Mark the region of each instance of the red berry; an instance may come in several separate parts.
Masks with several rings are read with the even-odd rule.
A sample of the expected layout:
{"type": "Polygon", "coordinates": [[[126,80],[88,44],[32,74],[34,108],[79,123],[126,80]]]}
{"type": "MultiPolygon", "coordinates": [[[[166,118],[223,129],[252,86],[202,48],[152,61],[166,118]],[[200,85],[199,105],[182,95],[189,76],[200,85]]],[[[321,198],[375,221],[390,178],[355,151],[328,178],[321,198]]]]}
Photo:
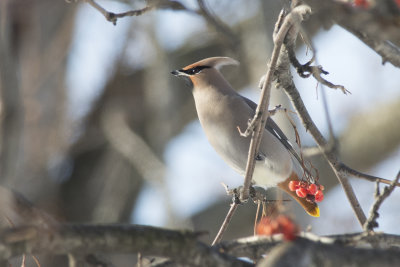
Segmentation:
{"type": "Polygon", "coordinates": [[[324,197],[323,192],[320,190],[318,190],[315,195],[315,202],[319,202],[323,201],[324,197]]]}
{"type": "Polygon", "coordinates": [[[272,220],[270,225],[272,230],[272,234],[277,234],[281,232],[280,230],[280,226],[279,222],[275,219],[273,220],[272,220]]]}
{"type": "Polygon", "coordinates": [[[317,193],[318,188],[316,184],[310,184],[307,189],[308,193],[308,194],[313,195],[315,195],[316,191],[317,193]]]}
{"type": "Polygon", "coordinates": [[[369,1],[365,0],[354,0],[354,5],[361,8],[369,8],[370,4],[369,5],[369,1]]]}
{"type": "Polygon", "coordinates": [[[298,181],[292,180],[294,181],[290,181],[288,185],[290,191],[294,191],[300,187],[300,182],[298,181]]]}
{"type": "Polygon", "coordinates": [[[302,187],[296,190],[297,197],[298,196],[301,198],[303,198],[307,196],[307,189],[303,187],[302,187]]]}
{"type": "Polygon", "coordinates": [[[256,229],[256,233],[259,235],[270,235],[274,234],[272,232],[271,221],[269,217],[262,217],[260,221],[257,224],[256,229]]]}
{"type": "Polygon", "coordinates": [[[309,187],[308,186],[308,182],[304,181],[301,181],[300,186],[300,187],[305,188],[309,187]]]}
{"type": "Polygon", "coordinates": [[[299,230],[296,224],[288,217],[284,215],[279,215],[276,220],[279,222],[280,230],[281,233],[283,233],[285,239],[290,241],[295,239],[297,234],[299,230]]]}
{"type": "Polygon", "coordinates": [[[297,234],[298,234],[299,230],[298,226],[288,217],[284,215],[280,215],[276,218],[266,217],[262,217],[258,223],[256,227],[256,233],[259,235],[266,235],[268,236],[276,234],[282,233],[285,239],[290,241],[295,239],[297,234]]]}
{"type": "Polygon", "coordinates": [[[324,190],[325,189],[323,185],[319,185],[319,189],[322,190],[324,190]]]}

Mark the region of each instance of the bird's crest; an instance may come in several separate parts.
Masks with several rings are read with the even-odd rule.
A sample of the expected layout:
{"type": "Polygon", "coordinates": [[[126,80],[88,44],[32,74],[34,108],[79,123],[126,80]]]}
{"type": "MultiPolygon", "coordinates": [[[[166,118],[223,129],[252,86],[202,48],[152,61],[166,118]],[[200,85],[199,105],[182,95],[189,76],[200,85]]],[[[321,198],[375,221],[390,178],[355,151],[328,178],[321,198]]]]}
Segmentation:
{"type": "Polygon", "coordinates": [[[215,68],[219,70],[222,66],[231,65],[239,65],[239,62],[229,57],[209,57],[211,58],[207,58],[194,63],[183,68],[183,70],[188,70],[197,67],[202,66],[215,68]]]}

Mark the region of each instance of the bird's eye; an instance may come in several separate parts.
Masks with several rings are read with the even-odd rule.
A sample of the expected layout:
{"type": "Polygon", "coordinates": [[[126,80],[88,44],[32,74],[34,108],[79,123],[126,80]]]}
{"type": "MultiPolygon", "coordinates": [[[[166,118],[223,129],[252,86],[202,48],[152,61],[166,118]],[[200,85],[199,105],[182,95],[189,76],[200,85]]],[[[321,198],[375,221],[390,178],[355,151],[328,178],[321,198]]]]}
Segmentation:
{"type": "Polygon", "coordinates": [[[196,67],[194,68],[193,68],[189,70],[189,74],[192,75],[199,73],[202,69],[203,68],[196,67]]]}
{"type": "Polygon", "coordinates": [[[207,68],[211,68],[208,66],[196,66],[198,67],[194,67],[185,71],[184,72],[190,75],[194,75],[200,73],[203,69],[207,68]]]}

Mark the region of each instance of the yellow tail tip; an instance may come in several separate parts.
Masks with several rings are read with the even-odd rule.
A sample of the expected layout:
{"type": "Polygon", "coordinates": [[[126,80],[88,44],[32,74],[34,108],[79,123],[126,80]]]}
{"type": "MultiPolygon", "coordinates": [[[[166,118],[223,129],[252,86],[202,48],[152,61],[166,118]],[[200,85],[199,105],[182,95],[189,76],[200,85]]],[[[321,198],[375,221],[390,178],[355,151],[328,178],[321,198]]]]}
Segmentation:
{"type": "Polygon", "coordinates": [[[312,209],[305,211],[311,216],[316,217],[320,217],[320,210],[318,206],[313,207],[312,209]]]}

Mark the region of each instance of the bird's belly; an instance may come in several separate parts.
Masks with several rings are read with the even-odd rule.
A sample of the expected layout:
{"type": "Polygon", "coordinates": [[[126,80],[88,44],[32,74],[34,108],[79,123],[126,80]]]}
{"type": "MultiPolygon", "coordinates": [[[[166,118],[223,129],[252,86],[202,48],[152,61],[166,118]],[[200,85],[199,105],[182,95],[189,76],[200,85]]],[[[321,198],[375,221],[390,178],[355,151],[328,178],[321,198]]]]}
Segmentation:
{"type": "Polygon", "coordinates": [[[291,162],[288,162],[287,166],[283,166],[283,168],[276,168],[272,162],[264,161],[256,161],[256,164],[253,175],[253,180],[255,184],[264,187],[272,187],[286,180],[289,176],[292,169],[291,162]]]}
{"type": "MultiPolygon", "coordinates": [[[[289,176],[293,168],[293,163],[289,154],[284,147],[280,144],[278,140],[274,140],[276,141],[269,144],[270,148],[268,155],[262,161],[256,161],[256,164],[253,176],[253,180],[258,186],[268,187],[275,186],[279,183],[285,181],[289,176]]],[[[213,129],[209,128],[206,132],[210,142],[216,151],[228,165],[244,177],[245,173],[250,142],[250,137],[242,137],[236,129],[230,131],[236,134],[233,134],[222,133],[222,129],[213,129]],[[211,134],[214,138],[209,138],[211,134]]],[[[269,135],[269,133],[265,131],[264,135],[269,135]]]]}

